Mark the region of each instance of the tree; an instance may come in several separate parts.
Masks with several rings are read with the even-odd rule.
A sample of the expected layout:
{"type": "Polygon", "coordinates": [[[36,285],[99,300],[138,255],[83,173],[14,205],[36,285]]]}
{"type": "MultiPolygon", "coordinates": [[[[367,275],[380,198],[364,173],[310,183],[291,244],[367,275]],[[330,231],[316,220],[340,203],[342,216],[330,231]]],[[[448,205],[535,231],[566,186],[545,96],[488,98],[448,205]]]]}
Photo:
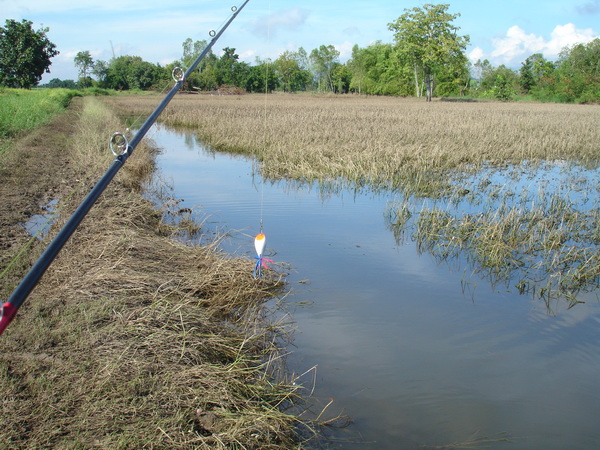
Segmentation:
{"type": "Polygon", "coordinates": [[[299,48],[295,53],[296,58],[301,69],[306,71],[310,71],[310,62],[309,57],[306,51],[303,47],[299,47],[299,48]]]}
{"type": "Polygon", "coordinates": [[[357,45],[353,47],[352,57],[345,66],[350,70],[351,78],[349,89],[355,92],[374,95],[408,95],[415,90],[411,83],[412,69],[399,59],[392,44],[377,41],[369,46],[361,49],[357,45]]]}
{"type": "Polygon", "coordinates": [[[256,61],[256,65],[249,67],[248,73],[243,87],[246,91],[260,93],[271,92],[277,87],[277,78],[274,69],[273,63],[269,60],[261,60],[257,57],[256,61]]]}
{"type": "Polygon", "coordinates": [[[182,64],[185,71],[191,66],[206,47],[207,45],[207,40],[196,41],[194,42],[191,38],[187,38],[182,44],[183,50],[182,64]]]}
{"type": "Polygon", "coordinates": [[[571,47],[566,47],[561,53],[559,58],[554,90],[556,96],[562,101],[584,103],[600,102],[600,38],[592,41],[586,44],[577,44],[571,47]]]}
{"type": "Polygon", "coordinates": [[[213,90],[219,87],[217,76],[217,65],[218,59],[214,53],[210,52],[205,59],[206,61],[198,77],[197,86],[198,87],[203,90],[213,90]]]}
{"type": "Polygon", "coordinates": [[[303,60],[303,55],[298,52],[292,52],[288,50],[281,54],[278,59],[274,62],[274,68],[280,85],[284,92],[295,92],[305,90],[310,80],[311,75],[308,71],[302,68],[303,60]]]}
{"type": "MultiPolygon", "coordinates": [[[[211,76],[207,77],[205,73],[204,77],[202,73],[208,69],[212,70],[216,58],[211,50],[209,50],[194,72],[190,74],[186,81],[186,88],[212,89],[216,88],[216,81],[212,82],[208,80],[211,76]]],[[[181,63],[177,63],[185,72],[193,64],[198,57],[207,47],[207,40],[195,41],[188,37],[182,44],[183,52],[181,63]]]]}
{"type": "Polygon", "coordinates": [[[479,59],[473,66],[473,71],[472,75],[475,82],[475,90],[478,91],[481,89],[485,89],[488,88],[484,85],[485,81],[489,79],[489,73],[495,69],[490,62],[486,58],[483,62],[479,59]]]}
{"type": "Polygon", "coordinates": [[[436,94],[440,96],[464,96],[470,86],[471,76],[471,64],[465,59],[461,65],[457,59],[457,64],[448,65],[443,67],[438,73],[436,77],[436,94]]]}
{"type": "Polygon", "coordinates": [[[75,89],[77,88],[77,84],[72,80],[61,80],[57,78],[53,78],[46,84],[41,87],[54,88],[58,88],[75,89]]]}
{"type": "Polygon", "coordinates": [[[333,45],[322,45],[317,49],[313,49],[310,55],[310,62],[313,69],[319,90],[329,90],[333,92],[335,90],[332,75],[333,68],[338,61],[340,54],[333,45]]]}
{"type": "Polygon", "coordinates": [[[0,85],[11,87],[28,89],[38,84],[44,73],[50,73],[49,68],[51,64],[51,58],[59,54],[54,44],[49,41],[46,35],[50,28],[42,28],[37,31],[33,30],[31,21],[23,19],[20,23],[11,19],[7,19],[4,27],[0,27],[0,85]]]}
{"type": "Polygon", "coordinates": [[[93,69],[92,67],[92,72],[96,77],[100,86],[102,87],[106,87],[106,79],[108,75],[109,71],[109,64],[102,60],[97,60],[94,64],[93,69]]]}
{"type": "Polygon", "coordinates": [[[363,92],[363,87],[365,83],[367,75],[367,69],[363,56],[364,52],[362,52],[359,46],[355,44],[352,50],[352,55],[351,59],[346,63],[351,73],[351,78],[350,89],[354,89],[356,91],[360,94],[364,93],[363,92]]]}
{"type": "Polygon", "coordinates": [[[107,88],[118,90],[129,90],[128,77],[129,68],[132,63],[134,57],[125,55],[114,58],[110,61],[105,82],[107,88]]]}
{"type": "Polygon", "coordinates": [[[415,8],[408,10],[394,22],[388,24],[388,28],[393,31],[396,44],[399,54],[412,64],[414,72],[416,93],[419,97],[419,74],[423,73],[424,78],[427,89],[427,101],[431,101],[434,87],[433,85],[435,76],[443,67],[450,65],[462,65],[466,59],[464,52],[469,41],[469,36],[459,36],[457,33],[460,28],[451,23],[461,14],[448,14],[449,4],[432,5],[426,4],[421,8],[415,8]]]}
{"type": "Polygon", "coordinates": [[[335,94],[336,93],[348,93],[349,91],[351,79],[351,73],[347,66],[340,63],[335,63],[332,72],[331,76],[335,94]]]}
{"type": "Polygon", "coordinates": [[[537,53],[530,56],[522,63],[522,67],[520,69],[520,84],[525,93],[531,93],[545,77],[549,76],[553,72],[555,68],[553,63],[545,59],[541,53],[537,53]]]}
{"type": "Polygon", "coordinates": [[[503,64],[495,70],[495,80],[492,92],[496,99],[503,101],[510,101],[515,94],[516,74],[512,70],[507,68],[503,64]]]}
{"type": "Polygon", "coordinates": [[[104,83],[105,87],[117,90],[124,90],[137,89],[146,90],[159,83],[162,79],[164,71],[160,66],[144,61],[138,56],[129,56],[125,55],[112,59],[109,65],[104,83]]]}
{"type": "MultiPolygon", "coordinates": [[[[194,71],[189,75],[184,84],[184,89],[190,89],[211,90],[216,89],[219,85],[218,75],[219,71],[217,67],[219,60],[212,50],[209,50],[194,71]]],[[[164,70],[170,74],[175,67],[179,67],[186,72],[208,45],[206,40],[194,41],[188,37],[182,44],[183,51],[181,60],[168,65],[164,70]]]]}
{"type": "Polygon", "coordinates": [[[85,88],[91,85],[91,81],[89,77],[89,73],[91,73],[94,66],[94,62],[92,57],[89,51],[81,51],[76,54],[74,60],[74,64],[79,70],[79,78],[81,87],[85,88]]]}
{"type": "Polygon", "coordinates": [[[239,81],[239,65],[241,64],[239,61],[239,55],[235,53],[235,48],[227,47],[223,49],[223,54],[219,59],[217,63],[217,81],[219,85],[233,85],[240,86],[239,81]]]}
{"type": "Polygon", "coordinates": [[[143,60],[140,58],[133,61],[129,68],[127,78],[129,89],[142,90],[149,90],[160,81],[162,72],[161,67],[149,62],[143,60]]]}
{"type": "Polygon", "coordinates": [[[497,74],[496,72],[497,68],[495,68],[486,58],[484,61],[478,60],[475,64],[475,70],[478,83],[478,89],[480,94],[485,94],[490,91],[494,88],[497,74]]]}

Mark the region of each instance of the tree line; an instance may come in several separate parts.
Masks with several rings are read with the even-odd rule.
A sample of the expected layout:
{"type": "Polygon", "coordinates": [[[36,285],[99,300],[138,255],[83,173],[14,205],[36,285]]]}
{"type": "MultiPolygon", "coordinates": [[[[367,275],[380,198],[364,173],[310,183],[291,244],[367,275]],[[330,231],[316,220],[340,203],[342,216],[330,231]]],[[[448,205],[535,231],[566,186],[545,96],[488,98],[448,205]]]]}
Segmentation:
{"type": "MultiPolygon", "coordinates": [[[[210,91],[225,86],[235,87],[248,92],[270,92],[276,90],[291,92],[314,90],[336,92],[339,84],[336,77],[338,72],[343,65],[339,63],[339,52],[331,45],[315,49],[309,54],[302,48],[295,52],[287,51],[274,61],[257,59],[253,65],[240,60],[235,48],[225,47],[219,57],[211,50],[206,54],[196,70],[186,80],[184,89],[210,91]]],[[[96,87],[119,90],[146,90],[161,87],[169,80],[174,69],[180,67],[184,69],[190,66],[207,45],[207,41],[194,41],[188,38],[182,44],[183,51],[181,59],[164,66],[147,62],[136,56],[122,56],[116,57],[107,62],[100,60],[94,61],[89,51],[81,51],[74,57],[74,63],[79,71],[79,78],[76,84],[82,87],[96,87]]],[[[49,87],[65,87],[62,80],[51,80],[49,87]]]]}
{"type": "MultiPolygon", "coordinates": [[[[240,60],[235,48],[225,47],[219,57],[210,50],[195,72],[187,79],[185,89],[213,90],[227,85],[248,92],[270,92],[276,90],[287,92],[311,91],[376,95],[423,96],[429,101],[434,97],[468,96],[509,100],[523,95],[544,101],[591,103],[600,102],[600,39],[564,48],[557,61],[548,61],[540,52],[529,56],[517,70],[502,65],[494,66],[487,60],[471,63],[466,54],[469,36],[461,35],[454,21],[461,15],[449,13],[449,4],[426,4],[420,7],[404,10],[404,14],[387,26],[394,36],[392,43],[376,42],[364,48],[355,45],[350,59],[343,64],[340,60],[340,52],[332,45],[323,45],[309,52],[301,47],[296,51],[286,51],[274,60],[257,59],[253,65],[240,60]]],[[[95,87],[119,90],[147,90],[161,88],[169,80],[174,67],[187,68],[205,48],[208,42],[186,39],[182,45],[182,57],[166,67],[148,62],[137,56],[117,56],[108,61],[94,61],[89,51],[80,51],[73,60],[80,74],[77,81],[52,79],[47,87],[95,87]]],[[[29,21],[18,22],[7,20],[6,26],[0,29],[0,85],[28,88],[37,85],[44,71],[48,71],[50,58],[59,53],[46,36],[47,28],[34,32],[29,21]],[[41,56],[28,66],[23,64],[23,52],[32,45],[41,56]],[[8,38],[22,43],[21,47],[6,43],[8,38]],[[35,75],[22,74],[37,66],[35,75]],[[18,36],[34,35],[19,40],[18,36]],[[10,63],[11,58],[20,63],[10,63]]]]}

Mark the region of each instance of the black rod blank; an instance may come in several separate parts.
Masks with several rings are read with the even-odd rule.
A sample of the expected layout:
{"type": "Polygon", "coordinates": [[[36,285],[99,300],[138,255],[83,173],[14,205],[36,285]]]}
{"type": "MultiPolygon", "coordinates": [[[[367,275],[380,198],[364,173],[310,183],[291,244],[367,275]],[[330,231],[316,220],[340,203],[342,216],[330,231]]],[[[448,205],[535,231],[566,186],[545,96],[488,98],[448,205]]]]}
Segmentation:
{"type": "Polygon", "coordinates": [[[250,0],[246,0],[239,8],[232,7],[233,14],[218,32],[211,31],[212,39],[202,52],[184,74],[177,79],[174,85],[136,133],[131,141],[115,159],[112,164],[88,194],[76,210],[29,271],[2,307],[0,311],[0,336],[12,320],[19,308],[32,291],[65,244],[128,158],[188,77],[211,49],[218,39],[250,0]]]}

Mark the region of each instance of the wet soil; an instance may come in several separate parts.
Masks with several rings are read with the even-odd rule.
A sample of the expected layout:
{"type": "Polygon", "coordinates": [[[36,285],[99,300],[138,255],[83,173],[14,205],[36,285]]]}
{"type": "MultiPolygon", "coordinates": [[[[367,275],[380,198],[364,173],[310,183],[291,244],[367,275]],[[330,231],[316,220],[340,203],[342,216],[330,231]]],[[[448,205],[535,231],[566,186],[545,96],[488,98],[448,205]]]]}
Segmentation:
{"type": "MultiPolygon", "coordinates": [[[[28,133],[16,141],[13,149],[5,155],[0,165],[0,266],[2,270],[10,264],[30,237],[24,225],[31,216],[44,212],[44,206],[54,199],[71,190],[76,176],[70,164],[68,148],[68,138],[74,132],[77,122],[77,117],[81,108],[81,99],[75,98],[68,111],[55,117],[49,124],[28,133]]],[[[23,271],[13,271],[6,272],[0,293],[4,297],[10,293],[5,291],[17,282],[23,271]]],[[[28,258],[35,258],[39,252],[34,250],[38,243],[32,242],[34,249],[28,258]]],[[[19,262],[24,266],[30,265],[33,261],[28,260],[19,262]]]]}

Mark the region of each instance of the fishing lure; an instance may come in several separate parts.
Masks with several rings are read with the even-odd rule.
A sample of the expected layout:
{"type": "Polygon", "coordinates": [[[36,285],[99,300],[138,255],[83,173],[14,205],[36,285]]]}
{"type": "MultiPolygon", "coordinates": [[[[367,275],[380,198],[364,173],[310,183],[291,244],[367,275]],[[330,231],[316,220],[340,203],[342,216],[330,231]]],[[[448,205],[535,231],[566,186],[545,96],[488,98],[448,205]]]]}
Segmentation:
{"type": "Polygon", "coordinates": [[[262,231],[255,237],[254,244],[257,255],[256,257],[257,261],[254,270],[253,274],[254,278],[261,277],[262,275],[262,267],[268,269],[266,262],[274,263],[274,261],[264,258],[263,255],[266,243],[266,236],[262,231]]]}

